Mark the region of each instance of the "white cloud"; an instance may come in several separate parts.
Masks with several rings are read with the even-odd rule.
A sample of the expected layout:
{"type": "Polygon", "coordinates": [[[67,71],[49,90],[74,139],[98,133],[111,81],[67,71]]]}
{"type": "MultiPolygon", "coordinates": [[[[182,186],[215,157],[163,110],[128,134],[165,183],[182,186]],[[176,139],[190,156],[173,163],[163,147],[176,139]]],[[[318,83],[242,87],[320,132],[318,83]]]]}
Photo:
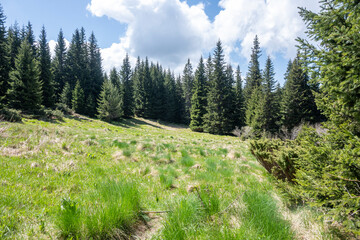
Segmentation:
{"type": "Polygon", "coordinates": [[[127,51],[132,58],[148,56],[151,60],[161,62],[165,68],[170,67],[175,70],[180,65],[184,66],[187,58],[193,59],[197,62],[202,52],[210,48],[214,45],[216,38],[213,34],[212,25],[210,21],[205,13],[203,4],[199,4],[191,7],[185,2],[181,2],[176,0],[92,0],[87,9],[95,15],[100,17],[105,15],[128,25],[125,36],[120,39],[120,43],[114,43],[108,48],[102,50],[102,56],[104,60],[104,67],[106,71],[113,66],[120,66],[127,51]]]}
{"type": "Polygon", "coordinates": [[[241,48],[239,54],[249,59],[254,37],[258,35],[261,43],[261,47],[265,49],[267,54],[272,55],[276,53],[282,53],[286,58],[294,57],[296,53],[296,43],[295,39],[299,36],[304,36],[305,26],[299,15],[297,6],[303,6],[317,11],[318,5],[317,1],[311,0],[299,0],[297,1],[291,0],[222,0],[218,3],[223,9],[216,17],[214,23],[215,32],[224,42],[227,47],[227,53],[235,50],[237,42],[241,42],[241,48]]]}
{"type": "Polygon", "coordinates": [[[271,56],[281,52],[286,58],[294,57],[296,52],[295,43],[295,38],[304,34],[305,26],[298,14],[298,6],[305,6],[311,9],[316,9],[318,5],[317,1],[311,0],[220,0],[219,5],[222,9],[213,22],[209,20],[204,10],[204,4],[189,6],[186,1],[174,0],[92,0],[87,8],[92,14],[99,17],[107,16],[127,25],[126,33],[120,39],[120,43],[114,43],[108,48],[102,49],[103,65],[107,72],[112,66],[120,67],[127,52],[133,64],[137,56],[143,57],[148,56],[151,60],[160,62],[165,68],[170,67],[178,73],[182,70],[187,58],[191,59],[195,68],[201,54],[204,53],[206,58],[208,52],[212,49],[219,37],[222,41],[228,61],[231,52],[249,58],[254,37],[257,33],[262,47],[271,56]]]}

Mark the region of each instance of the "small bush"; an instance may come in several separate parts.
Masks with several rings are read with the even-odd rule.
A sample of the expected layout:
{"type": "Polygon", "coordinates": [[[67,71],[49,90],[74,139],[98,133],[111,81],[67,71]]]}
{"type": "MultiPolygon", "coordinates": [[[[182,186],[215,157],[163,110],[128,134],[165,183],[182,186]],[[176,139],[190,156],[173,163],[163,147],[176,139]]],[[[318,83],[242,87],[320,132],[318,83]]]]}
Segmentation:
{"type": "Polygon", "coordinates": [[[56,106],[56,110],[58,110],[62,112],[63,114],[68,115],[73,115],[74,113],[74,111],[65,104],[63,103],[57,103],[56,106]]]}
{"type": "Polygon", "coordinates": [[[64,117],[64,113],[58,109],[55,110],[47,109],[45,111],[45,117],[48,119],[54,120],[58,120],[62,121],[64,117]]]}
{"type": "Polygon", "coordinates": [[[2,108],[2,110],[0,105],[0,121],[18,122],[21,122],[22,118],[21,115],[21,111],[13,109],[6,108],[2,108]]]}

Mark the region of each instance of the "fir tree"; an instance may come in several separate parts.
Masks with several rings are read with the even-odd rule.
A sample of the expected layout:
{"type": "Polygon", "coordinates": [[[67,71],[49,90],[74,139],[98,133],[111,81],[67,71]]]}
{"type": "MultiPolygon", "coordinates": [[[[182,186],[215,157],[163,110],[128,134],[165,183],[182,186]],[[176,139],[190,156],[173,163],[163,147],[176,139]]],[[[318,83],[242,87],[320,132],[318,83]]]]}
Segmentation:
{"type": "Polygon", "coordinates": [[[146,56],[145,62],[142,63],[142,67],[141,76],[143,83],[145,95],[144,102],[144,117],[147,118],[153,116],[153,112],[152,109],[153,107],[151,103],[152,97],[153,97],[152,92],[153,87],[152,82],[149,64],[148,58],[146,56]]]}
{"type": "Polygon", "coordinates": [[[21,44],[18,54],[15,61],[15,69],[12,70],[10,74],[10,87],[8,93],[10,99],[10,103],[11,107],[22,110],[28,113],[37,113],[41,110],[42,96],[42,85],[39,79],[39,74],[38,63],[35,58],[33,54],[32,49],[29,43],[25,39],[21,44]]]}
{"type": "Polygon", "coordinates": [[[196,70],[193,90],[193,94],[191,100],[191,119],[190,126],[191,130],[196,131],[203,131],[203,126],[204,124],[203,119],[206,112],[206,82],[205,67],[203,62],[203,58],[201,56],[200,61],[198,67],[196,70]]]}
{"type": "Polygon", "coordinates": [[[0,3],[0,104],[5,101],[5,95],[9,87],[9,74],[10,68],[9,59],[9,53],[7,41],[6,36],[6,32],[5,23],[6,17],[3,12],[2,6],[0,3]]]}
{"type": "Polygon", "coordinates": [[[183,73],[182,79],[183,81],[183,88],[185,104],[185,119],[186,123],[189,123],[190,121],[191,97],[192,99],[193,81],[194,81],[193,72],[192,66],[189,58],[184,68],[183,73]]]}
{"type": "Polygon", "coordinates": [[[68,107],[71,108],[71,102],[72,94],[70,84],[67,82],[66,82],[63,88],[59,98],[60,103],[64,104],[68,107]]]}
{"type": "Polygon", "coordinates": [[[113,86],[114,86],[119,90],[119,94],[121,94],[122,88],[120,80],[120,75],[119,75],[117,70],[114,66],[110,71],[109,79],[113,86]]]}
{"type": "Polygon", "coordinates": [[[150,117],[154,119],[159,119],[164,120],[166,110],[165,105],[165,80],[164,78],[162,69],[159,64],[156,65],[152,65],[151,69],[151,73],[152,87],[150,90],[151,96],[150,100],[151,108],[152,106],[151,111],[152,113],[150,117]]]}
{"type": "Polygon", "coordinates": [[[181,81],[181,76],[179,75],[176,80],[176,113],[175,122],[178,123],[185,123],[185,103],[183,89],[181,81]]]}
{"type": "Polygon", "coordinates": [[[238,66],[236,71],[236,75],[235,80],[236,80],[235,91],[235,107],[234,120],[235,118],[234,125],[239,128],[245,126],[245,105],[243,93],[242,81],[241,76],[240,67],[238,66]]]}
{"type": "Polygon", "coordinates": [[[50,50],[46,37],[46,33],[44,25],[42,28],[40,37],[39,42],[39,54],[38,52],[39,58],[40,81],[42,82],[43,98],[43,105],[46,107],[53,107],[55,103],[55,96],[53,78],[51,70],[51,61],[50,50]]]}
{"type": "Polygon", "coordinates": [[[35,37],[32,29],[32,25],[29,21],[28,23],[25,30],[25,36],[24,34],[25,39],[29,44],[31,46],[33,55],[36,56],[37,52],[36,46],[35,43],[35,37]]]}
{"type": "Polygon", "coordinates": [[[63,91],[66,79],[65,63],[66,59],[66,49],[65,38],[64,38],[62,29],[60,29],[58,36],[57,42],[55,48],[55,56],[52,62],[52,69],[54,82],[55,86],[56,98],[58,99],[62,98],[60,96],[63,91]]]}
{"type": "Polygon", "coordinates": [[[120,71],[120,77],[122,81],[123,85],[124,92],[123,99],[123,105],[124,117],[132,117],[134,114],[134,106],[133,87],[133,83],[131,73],[131,68],[129,58],[127,53],[126,56],[123,61],[123,64],[120,71]]]}
{"type": "Polygon", "coordinates": [[[72,93],[72,97],[71,101],[72,105],[72,109],[77,113],[84,114],[85,112],[85,97],[83,89],[82,89],[79,81],[77,81],[74,89],[72,93]]]}
{"type": "Polygon", "coordinates": [[[123,115],[122,102],[122,98],[120,94],[118,89],[109,80],[105,80],[103,84],[102,89],[98,103],[98,117],[103,120],[110,122],[111,121],[121,119],[119,118],[123,115]]]}

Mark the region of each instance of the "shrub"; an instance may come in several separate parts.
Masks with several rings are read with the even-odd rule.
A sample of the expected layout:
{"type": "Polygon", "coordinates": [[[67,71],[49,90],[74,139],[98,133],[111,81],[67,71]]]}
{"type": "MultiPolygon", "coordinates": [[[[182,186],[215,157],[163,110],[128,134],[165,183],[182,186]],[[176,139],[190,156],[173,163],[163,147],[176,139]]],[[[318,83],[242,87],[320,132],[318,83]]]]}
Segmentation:
{"type": "Polygon", "coordinates": [[[21,122],[22,118],[21,115],[21,111],[13,109],[5,108],[0,109],[0,121],[18,122],[21,122]]]}
{"type": "Polygon", "coordinates": [[[54,110],[48,109],[45,110],[45,115],[47,119],[58,120],[62,121],[64,117],[64,113],[58,109],[54,110]]]}

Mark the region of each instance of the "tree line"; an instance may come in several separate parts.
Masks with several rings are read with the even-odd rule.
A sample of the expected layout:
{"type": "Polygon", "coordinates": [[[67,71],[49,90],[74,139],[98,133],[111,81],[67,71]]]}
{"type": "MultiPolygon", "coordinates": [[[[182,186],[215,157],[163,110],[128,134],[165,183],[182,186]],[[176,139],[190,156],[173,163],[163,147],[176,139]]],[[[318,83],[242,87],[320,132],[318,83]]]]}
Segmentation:
{"type": "Polygon", "coordinates": [[[212,55],[205,59],[201,56],[195,70],[189,59],[186,63],[182,74],[177,76],[169,69],[165,69],[158,63],[149,62],[148,58],[142,59],[138,57],[135,67],[131,67],[128,55],[123,59],[123,65],[117,70],[114,66],[108,74],[103,72],[100,50],[93,32],[87,40],[84,28],[76,29],[67,47],[62,30],[60,30],[55,49],[55,56],[51,58],[49,45],[47,41],[45,27],[42,28],[39,38],[36,42],[31,23],[20,29],[16,23],[6,30],[5,23],[5,16],[1,7],[0,12],[0,108],[11,108],[20,110],[26,114],[40,114],[46,109],[71,109],[77,113],[110,121],[137,116],[170,122],[188,124],[193,131],[201,131],[216,134],[228,134],[237,127],[249,126],[256,135],[266,132],[276,134],[283,127],[289,130],[302,122],[316,122],[321,120],[321,115],[316,106],[313,93],[318,91],[318,86],[310,83],[310,78],[305,69],[306,59],[298,55],[294,60],[289,62],[285,78],[285,84],[283,88],[274,79],[274,67],[271,58],[267,58],[264,69],[260,70],[260,61],[261,51],[258,36],[254,39],[250,63],[243,83],[239,66],[234,71],[231,65],[225,62],[222,44],[219,39],[212,55]]]}

